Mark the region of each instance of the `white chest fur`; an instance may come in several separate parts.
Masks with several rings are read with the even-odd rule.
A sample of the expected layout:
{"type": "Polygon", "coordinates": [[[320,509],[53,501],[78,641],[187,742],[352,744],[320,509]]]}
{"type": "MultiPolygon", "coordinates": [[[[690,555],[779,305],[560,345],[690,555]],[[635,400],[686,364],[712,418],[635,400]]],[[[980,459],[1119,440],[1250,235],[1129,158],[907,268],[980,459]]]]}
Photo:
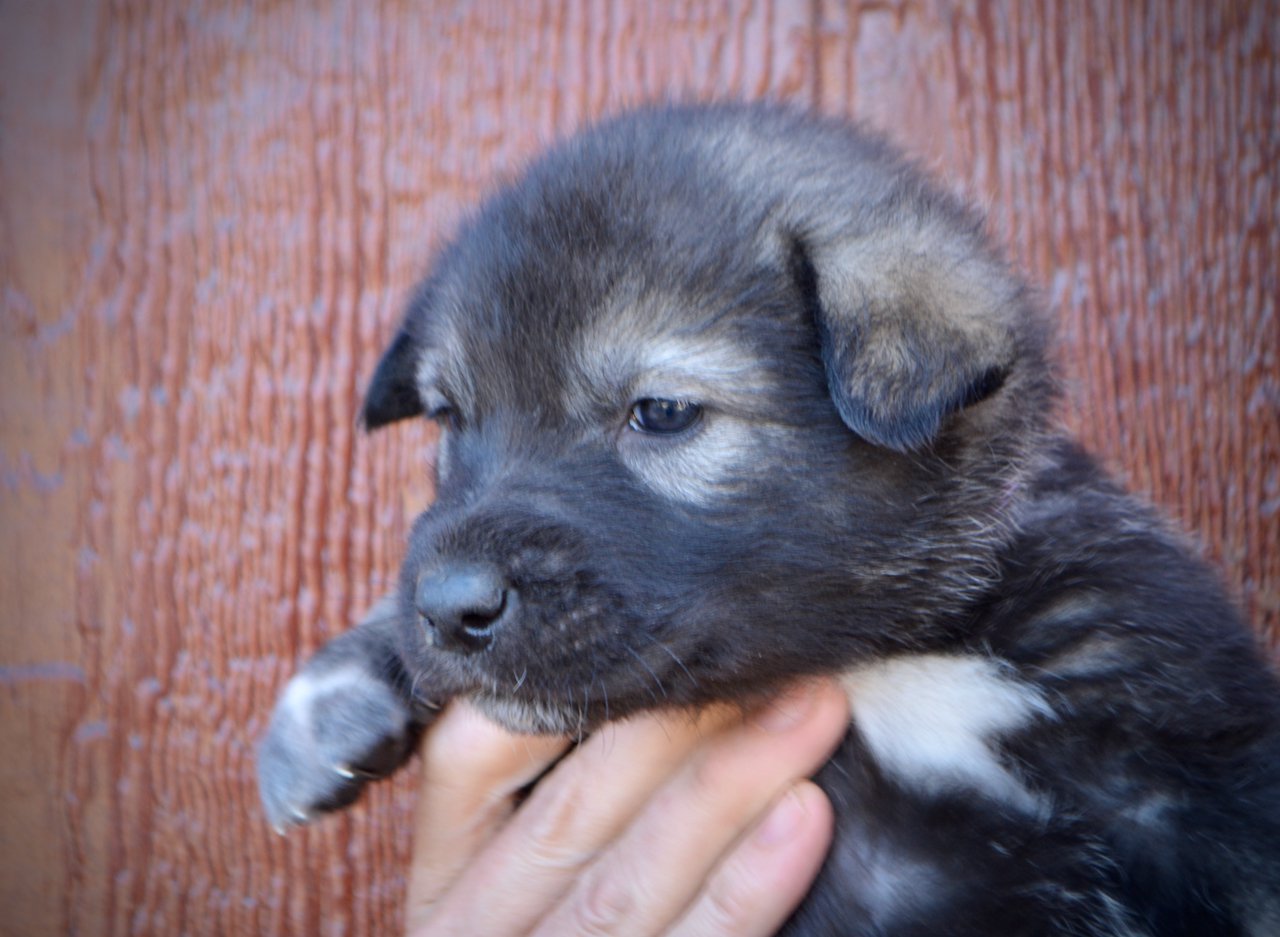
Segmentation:
{"type": "Polygon", "coordinates": [[[976,655],[904,655],[847,670],[841,680],[848,694],[854,722],[880,767],[899,783],[930,793],[963,785],[1022,809],[1035,810],[1039,802],[1003,761],[994,745],[998,738],[1019,729],[1038,718],[1053,718],[1053,711],[1041,692],[1016,678],[994,660],[976,655]]]}

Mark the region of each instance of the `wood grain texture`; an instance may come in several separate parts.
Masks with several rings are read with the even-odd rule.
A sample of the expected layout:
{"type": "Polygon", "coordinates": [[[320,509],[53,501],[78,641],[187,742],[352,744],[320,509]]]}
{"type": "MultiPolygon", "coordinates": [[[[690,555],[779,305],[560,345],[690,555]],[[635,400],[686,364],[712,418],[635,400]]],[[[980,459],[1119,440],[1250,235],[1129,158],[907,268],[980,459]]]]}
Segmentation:
{"type": "Polygon", "coordinates": [[[0,932],[13,935],[397,933],[414,775],[380,786],[356,811],[280,840],[262,822],[253,782],[252,751],[278,687],[299,661],[391,584],[409,519],[430,494],[424,471],[434,440],[419,426],[364,437],[354,429],[359,391],[416,275],[474,200],[550,140],[595,115],[659,95],[782,97],[869,119],[987,207],[997,232],[1061,318],[1069,396],[1063,418],[1125,476],[1193,530],[1274,645],[1280,640],[1280,332],[1277,314],[1280,19],[1271,3],[988,3],[978,12],[939,2],[693,4],[409,2],[241,3],[89,0],[73,4],[9,4],[0,9],[0,374],[0,752],[0,932]]]}

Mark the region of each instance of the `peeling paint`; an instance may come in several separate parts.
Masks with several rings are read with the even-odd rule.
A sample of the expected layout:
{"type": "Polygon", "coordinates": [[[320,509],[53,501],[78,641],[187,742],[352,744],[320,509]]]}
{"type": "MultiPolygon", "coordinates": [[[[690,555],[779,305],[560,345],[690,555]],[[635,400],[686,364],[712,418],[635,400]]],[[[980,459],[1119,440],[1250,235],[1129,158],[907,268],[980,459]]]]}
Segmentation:
{"type": "Polygon", "coordinates": [[[82,684],[86,684],[86,673],[81,666],[65,661],[50,661],[23,665],[0,666],[0,686],[13,686],[24,683],[66,681],[82,684]]]}
{"type": "Polygon", "coordinates": [[[109,733],[109,724],[104,720],[93,720],[82,725],[77,729],[73,737],[75,743],[83,743],[107,737],[109,733]]]}

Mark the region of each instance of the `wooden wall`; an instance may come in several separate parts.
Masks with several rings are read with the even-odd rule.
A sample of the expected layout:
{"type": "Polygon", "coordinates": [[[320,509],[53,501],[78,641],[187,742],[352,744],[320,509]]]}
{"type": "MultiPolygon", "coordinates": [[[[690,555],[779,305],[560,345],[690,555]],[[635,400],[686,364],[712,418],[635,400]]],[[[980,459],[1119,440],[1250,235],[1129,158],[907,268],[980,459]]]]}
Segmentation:
{"type": "Polygon", "coordinates": [[[1275,3],[1012,0],[975,5],[916,0],[709,3],[541,2],[17,0],[0,7],[0,933],[11,934],[395,934],[402,897],[412,776],[381,787],[356,811],[280,840],[261,821],[251,757],[276,690],[301,659],[380,593],[393,577],[409,516],[430,494],[422,475],[432,438],[420,426],[364,437],[353,428],[358,395],[415,276],[470,203],[550,139],[607,110],[667,92],[781,97],[869,119],[988,208],[993,227],[1060,317],[1071,397],[1063,416],[1116,469],[1194,531],[1273,646],[1280,637],[1280,332],[1277,316],[1280,16],[1275,3]]]}

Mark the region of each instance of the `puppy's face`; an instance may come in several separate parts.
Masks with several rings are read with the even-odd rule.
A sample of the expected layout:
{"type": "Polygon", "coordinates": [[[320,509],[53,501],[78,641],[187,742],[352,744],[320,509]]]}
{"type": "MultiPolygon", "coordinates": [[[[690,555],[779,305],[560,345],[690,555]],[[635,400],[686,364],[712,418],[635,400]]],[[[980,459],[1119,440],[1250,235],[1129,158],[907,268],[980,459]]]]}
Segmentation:
{"type": "MultiPolygon", "coordinates": [[[[625,149],[605,131],[592,146],[558,153],[488,205],[442,256],[376,375],[365,410],[370,426],[421,412],[441,424],[436,504],[415,524],[401,582],[405,658],[423,671],[423,695],[468,693],[513,728],[569,732],[643,707],[749,697],[794,674],[835,671],[864,656],[925,644],[948,628],[947,613],[981,582],[996,536],[998,505],[1015,482],[996,396],[1013,371],[1005,358],[988,367],[989,349],[915,347],[940,316],[932,307],[906,325],[864,320],[855,335],[827,306],[848,283],[848,270],[825,270],[822,258],[836,253],[822,224],[784,225],[776,197],[741,192],[739,175],[684,151],[625,149]],[[883,358],[876,399],[848,391],[845,358],[865,372],[883,358]],[[931,425],[925,445],[910,445],[893,420],[931,425]],[[894,358],[925,360],[925,376],[893,369],[894,358]],[[908,401],[903,413],[882,402],[889,398],[908,401]]],[[[898,308],[904,274],[895,268],[877,297],[898,308]]],[[[923,273],[907,294],[925,295],[929,280],[923,273]]]]}

